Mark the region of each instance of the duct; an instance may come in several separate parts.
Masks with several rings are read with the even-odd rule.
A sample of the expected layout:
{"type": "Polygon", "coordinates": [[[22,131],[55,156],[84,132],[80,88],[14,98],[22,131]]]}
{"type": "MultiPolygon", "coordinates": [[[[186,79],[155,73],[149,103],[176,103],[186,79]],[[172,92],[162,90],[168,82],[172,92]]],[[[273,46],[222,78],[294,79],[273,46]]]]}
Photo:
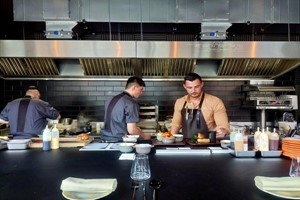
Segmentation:
{"type": "Polygon", "coordinates": [[[273,79],[299,66],[300,64],[300,43],[296,42],[235,42],[213,41],[189,42],[164,42],[130,41],[88,41],[50,40],[34,41],[24,40],[20,41],[14,40],[0,40],[0,74],[5,79],[88,79],[92,80],[97,79],[105,80],[110,79],[117,79],[121,78],[125,79],[132,75],[141,76],[146,79],[159,80],[182,80],[183,76],[190,72],[200,73],[205,80],[242,80],[265,79],[273,79]]]}
{"type": "Polygon", "coordinates": [[[77,22],[73,21],[46,21],[46,28],[45,35],[47,39],[72,39],[73,35],[72,27],[76,26],[77,22]]]}
{"type": "Polygon", "coordinates": [[[203,22],[201,25],[201,40],[226,40],[227,34],[226,30],[232,25],[231,23],[223,22],[203,22]]]}

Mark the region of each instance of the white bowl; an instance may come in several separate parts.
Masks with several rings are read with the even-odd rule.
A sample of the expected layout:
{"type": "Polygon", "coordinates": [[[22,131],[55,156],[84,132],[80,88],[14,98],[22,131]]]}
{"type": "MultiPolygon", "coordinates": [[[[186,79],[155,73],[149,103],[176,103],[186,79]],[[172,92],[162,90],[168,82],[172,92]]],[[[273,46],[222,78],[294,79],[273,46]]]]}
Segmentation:
{"type": "Polygon", "coordinates": [[[230,147],[230,140],[221,140],[220,143],[221,143],[221,147],[226,149],[226,148],[230,147]]]}
{"type": "Polygon", "coordinates": [[[123,142],[128,142],[133,143],[137,142],[137,138],[135,137],[121,137],[123,138],[123,142]]]}
{"type": "Polygon", "coordinates": [[[171,144],[175,142],[175,137],[165,138],[163,136],[162,141],[164,144],[171,144]]]}
{"type": "Polygon", "coordinates": [[[133,150],[134,143],[119,143],[118,146],[119,150],[124,153],[132,152],[133,150]]]}
{"type": "Polygon", "coordinates": [[[163,134],[157,133],[156,137],[158,141],[162,141],[162,137],[163,139],[162,135],[163,134]]]}
{"type": "Polygon", "coordinates": [[[134,145],[134,148],[136,148],[136,152],[139,154],[146,154],[150,153],[151,149],[153,146],[154,145],[146,144],[138,144],[134,145]]]}
{"type": "Polygon", "coordinates": [[[139,135],[127,135],[128,138],[134,138],[138,139],[139,137],[139,135]]]}
{"type": "Polygon", "coordinates": [[[184,137],[183,136],[182,134],[173,134],[173,135],[175,138],[175,142],[182,142],[184,137]]]}

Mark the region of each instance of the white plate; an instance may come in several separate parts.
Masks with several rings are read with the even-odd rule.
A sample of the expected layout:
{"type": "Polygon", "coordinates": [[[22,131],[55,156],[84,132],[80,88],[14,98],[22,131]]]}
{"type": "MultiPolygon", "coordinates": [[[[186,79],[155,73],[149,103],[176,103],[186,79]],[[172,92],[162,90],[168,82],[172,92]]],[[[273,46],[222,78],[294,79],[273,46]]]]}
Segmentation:
{"type": "Polygon", "coordinates": [[[267,193],[278,197],[290,199],[300,199],[300,191],[280,191],[272,190],[274,191],[264,190],[256,185],[260,190],[267,193]]]}
{"type": "Polygon", "coordinates": [[[75,200],[95,200],[101,198],[102,198],[109,195],[112,191],[107,191],[91,193],[87,193],[71,191],[63,191],[62,194],[66,199],[75,200]]]}

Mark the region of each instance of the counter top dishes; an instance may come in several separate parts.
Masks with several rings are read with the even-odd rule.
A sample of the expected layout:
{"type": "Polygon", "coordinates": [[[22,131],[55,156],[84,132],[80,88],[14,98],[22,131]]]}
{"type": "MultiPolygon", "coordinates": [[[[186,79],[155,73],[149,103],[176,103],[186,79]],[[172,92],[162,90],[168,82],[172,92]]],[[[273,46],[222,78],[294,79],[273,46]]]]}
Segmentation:
{"type": "MultiPolygon", "coordinates": [[[[287,157],[265,158],[261,157],[249,158],[238,158],[233,156],[228,153],[217,154],[193,154],[187,155],[175,154],[171,155],[167,154],[157,154],[154,147],[148,155],[151,172],[151,178],[146,182],[146,198],[152,200],[153,189],[149,186],[149,182],[153,179],[162,181],[163,185],[156,193],[157,199],[188,200],[209,199],[254,200],[278,200],[283,199],[261,191],[256,187],[254,179],[256,176],[277,177],[287,177],[288,175],[291,160],[287,157]]],[[[102,198],[104,200],[124,200],[131,199],[133,190],[130,175],[132,160],[118,160],[122,153],[119,151],[79,151],[79,148],[63,148],[46,152],[41,149],[35,148],[24,150],[0,150],[0,173],[1,177],[0,182],[0,199],[4,200],[15,199],[45,199],[54,200],[65,199],[60,188],[62,181],[69,177],[73,177],[87,179],[116,179],[118,183],[116,190],[110,194],[102,198]]],[[[136,192],[136,199],[141,199],[143,196],[143,191],[140,186],[136,192]]]]}

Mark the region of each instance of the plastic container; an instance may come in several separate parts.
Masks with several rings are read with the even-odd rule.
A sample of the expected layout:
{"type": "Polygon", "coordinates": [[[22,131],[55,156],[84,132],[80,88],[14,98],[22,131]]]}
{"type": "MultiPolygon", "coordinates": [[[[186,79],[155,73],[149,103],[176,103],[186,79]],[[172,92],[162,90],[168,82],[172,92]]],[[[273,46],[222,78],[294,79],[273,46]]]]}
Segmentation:
{"type": "Polygon", "coordinates": [[[43,132],[43,151],[47,151],[51,150],[51,132],[49,128],[48,129],[48,125],[47,124],[43,132]]]}
{"type": "Polygon", "coordinates": [[[277,132],[276,133],[276,129],[274,129],[274,130],[269,136],[269,150],[272,151],[277,151],[279,148],[279,136],[277,132]]]}
{"type": "Polygon", "coordinates": [[[269,138],[267,133],[266,133],[264,129],[263,128],[262,132],[259,137],[259,150],[262,151],[269,151],[269,138]]]}
{"type": "Polygon", "coordinates": [[[259,150],[260,144],[259,143],[259,139],[261,132],[259,127],[257,127],[257,130],[254,135],[254,148],[255,150],[259,150]]]}
{"type": "Polygon", "coordinates": [[[16,140],[11,140],[7,142],[7,148],[11,150],[14,150],[27,149],[29,145],[30,139],[14,139],[16,140]]]}
{"type": "Polygon", "coordinates": [[[234,139],[234,147],[235,151],[243,151],[244,149],[243,135],[242,134],[240,130],[239,129],[238,133],[235,134],[234,139]]]}
{"type": "Polygon", "coordinates": [[[59,147],[59,131],[56,127],[56,124],[54,124],[54,126],[51,131],[51,149],[58,149],[59,147]]]}

